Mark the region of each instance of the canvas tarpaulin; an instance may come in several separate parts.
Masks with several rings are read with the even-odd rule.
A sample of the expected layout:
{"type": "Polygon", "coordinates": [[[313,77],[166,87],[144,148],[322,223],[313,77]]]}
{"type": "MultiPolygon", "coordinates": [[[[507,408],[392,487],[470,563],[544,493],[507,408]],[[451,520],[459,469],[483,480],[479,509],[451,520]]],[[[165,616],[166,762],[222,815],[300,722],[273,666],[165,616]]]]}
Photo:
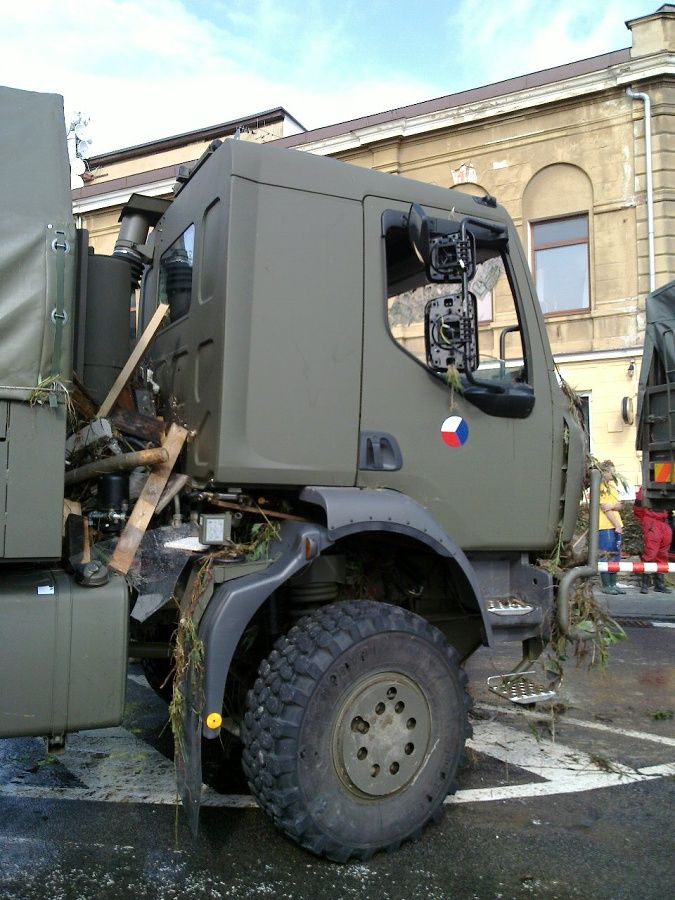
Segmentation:
{"type": "Polygon", "coordinates": [[[37,385],[48,379],[68,380],[71,374],[73,307],[75,284],[75,233],[70,192],[70,176],[63,111],[63,100],[59,95],[41,94],[0,87],[0,293],[0,399],[27,399],[37,385]]]}

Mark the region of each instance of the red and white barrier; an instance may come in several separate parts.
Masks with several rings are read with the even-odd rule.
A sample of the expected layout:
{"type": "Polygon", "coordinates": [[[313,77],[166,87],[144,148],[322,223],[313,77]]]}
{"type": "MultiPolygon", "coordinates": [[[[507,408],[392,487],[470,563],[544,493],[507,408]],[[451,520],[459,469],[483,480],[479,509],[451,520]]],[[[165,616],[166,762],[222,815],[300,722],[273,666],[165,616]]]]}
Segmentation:
{"type": "Polygon", "coordinates": [[[604,562],[599,562],[597,569],[599,573],[622,573],[645,574],[666,574],[675,572],[675,563],[640,562],[642,561],[633,562],[629,561],[611,562],[604,562]]]}

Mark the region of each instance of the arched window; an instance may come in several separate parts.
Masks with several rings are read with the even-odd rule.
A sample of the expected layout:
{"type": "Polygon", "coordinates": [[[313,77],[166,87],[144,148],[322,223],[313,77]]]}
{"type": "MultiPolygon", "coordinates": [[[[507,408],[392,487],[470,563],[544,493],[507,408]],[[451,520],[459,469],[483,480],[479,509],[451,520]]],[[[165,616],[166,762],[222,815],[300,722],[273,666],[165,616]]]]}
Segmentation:
{"type": "Polygon", "coordinates": [[[591,302],[590,278],[592,189],[590,179],[579,167],[568,164],[554,164],[539,171],[530,181],[525,190],[523,201],[524,219],[529,222],[531,263],[539,299],[544,313],[555,314],[588,310],[591,302]]]}

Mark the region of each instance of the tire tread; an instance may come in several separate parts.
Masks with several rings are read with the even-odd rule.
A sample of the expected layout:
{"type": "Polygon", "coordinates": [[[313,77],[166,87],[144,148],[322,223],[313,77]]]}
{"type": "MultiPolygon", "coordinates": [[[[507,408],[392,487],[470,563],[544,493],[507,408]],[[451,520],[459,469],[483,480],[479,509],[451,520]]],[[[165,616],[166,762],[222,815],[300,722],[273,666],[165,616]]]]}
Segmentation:
{"type": "MultiPolygon", "coordinates": [[[[280,751],[279,742],[287,743],[299,734],[302,712],[310,701],[311,693],[301,688],[299,682],[316,682],[345,649],[366,638],[384,632],[404,631],[427,640],[445,655],[449,666],[458,670],[460,686],[464,696],[463,735],[465,740],[473,733],[467,717],[473,703],[466,690],[467,675],[460,667],[456,650],[449,645],[440,631],[421,617],[402,608],[370,600],[353,600],[329,604],[302,618],[283,636],[278,639],[267,659],[261,662],[253,688],[247,693],[247,708],[242,725],[243,756],[242,765],[252,793],[259,805],[277,827],[302,846],[316,854],[340,862],[353,858],[366,860],[379,850],[394,850],[401,844],[401,840],[378,847],[353,847],[328,838],[317,826],[302,805],[301,791],[296,785],[284,783],[295,768],[296,758],[280,751]],[[295,706],[295,715],[288,715],[295,706]]],[[[442,802],[429,817],[429,821],[439,820],[442,811],[442,802]]],[[[423,829],[418,827],[402,840],[416,840],[423,829]]],[[[452,778],[448,782],[448,794],[456,792],[457,782],[452,778]]]]}

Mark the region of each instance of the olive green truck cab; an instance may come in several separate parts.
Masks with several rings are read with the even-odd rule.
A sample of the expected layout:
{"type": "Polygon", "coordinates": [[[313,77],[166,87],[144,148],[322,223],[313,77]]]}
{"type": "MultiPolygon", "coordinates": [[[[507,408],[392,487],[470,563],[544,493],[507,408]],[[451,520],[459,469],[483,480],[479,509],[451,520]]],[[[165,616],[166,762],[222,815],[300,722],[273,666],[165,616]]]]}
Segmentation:
{"type": "MultiPolygon", "coordinates": [[[[178,618],[193,624],[190,665],[177,665],[182,790],[193,812],[200,802],[200,743],[239,725],[245,774],[259,804],[295,842],[339,861],[396,846],[437,816],[451,790],[470,728],[464,662],[479,646],[516,641],[526,670],[545,648],[555,610],[555,583],[535,561],[572,535],[581,493],[586,443],[559,385],[532,279],[513,223],[493,198],[474,196],[301,153],[234,140],[216,143],[178,181],[171,201],[133,195],[121,215],[119,240],[111,257],[93,255],[73,220],[61,98],[0,88],[3,206],[0,251],[0,629],[0,736],[42,735],[59,744],[70,731],[118,724],[122,718],[128,658],[141,658],[150,683],[165,694],[178,618]],[[169,309],[133,380],[137,400],[190,432],[173,474],[178,485],[168,505],[157,504],[130,573],[123,577],[105,563],[134,506],[133,490],[106,476],[65,489],[64,458],[70,471],[68,397],[75,372],[97,405],[103,402],[129,354],[129,299],[140,286],[139,334],[144,333],[161,303],[169,309]],[[65,494],[79,501],[92,543],[92,563],[78,565],[63,535],[65,494]]],[[[526,703],[549,695],[526,677],[497,677],[497,691],[526,703]]]]}

